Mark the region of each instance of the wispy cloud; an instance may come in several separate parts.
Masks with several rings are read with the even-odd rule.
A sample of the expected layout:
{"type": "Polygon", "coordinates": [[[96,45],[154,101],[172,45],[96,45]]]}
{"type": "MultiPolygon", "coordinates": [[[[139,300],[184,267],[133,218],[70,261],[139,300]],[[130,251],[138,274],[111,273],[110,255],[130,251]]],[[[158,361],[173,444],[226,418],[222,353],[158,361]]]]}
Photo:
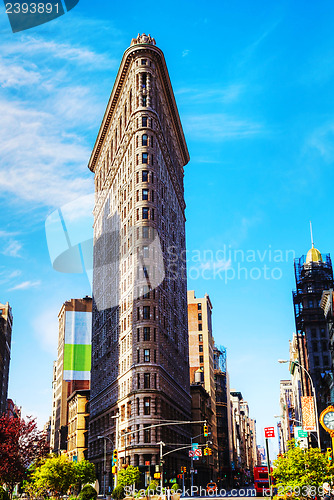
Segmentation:
{"type": "Polygon", "coordinates": [[[306,145],[306,149],[312,149],[319,153],[322,158],[327,162],[332,162],[334,158],[334,122],[330,122],[323,125],[314,130],[311,135],[307,138],[306,145]]]}
{"type": "Polygon", "coordinates": [[[264,133],[264,128],[262,124],[249,120],[231,116],[227,114],[222,113],[218,114],[210,114],[194,116],[184,116],[184,126],[186,133],[190,135],[194,138],[200,137],[202,140],[213,141],[220,141],[222,140],[246,138],[264,133]]]}
{"type": "Polygon", "coordinates": [[[21,284],[16,285],[8,290],[11,291],[20,290],[24,290],[37,287],[41,284],[41,281],[39,280],[35,281],[26,281],[19,283],[21,284]]]}
{"type": "Polygon", "coordinates": [[[184,51],[183,49],[182,56],[182,57],[186,57],[190,52],[190,50],[189,49],[185,49],[184,51]]]}
{"type": "Polygon", "coordinates": [[[12,257],[19,257],[20,255],[20,251],[22,248],[22,244],[19,242],[15,240],[11,240],[6,244],[1,253],[4,255],[12,257]]]}

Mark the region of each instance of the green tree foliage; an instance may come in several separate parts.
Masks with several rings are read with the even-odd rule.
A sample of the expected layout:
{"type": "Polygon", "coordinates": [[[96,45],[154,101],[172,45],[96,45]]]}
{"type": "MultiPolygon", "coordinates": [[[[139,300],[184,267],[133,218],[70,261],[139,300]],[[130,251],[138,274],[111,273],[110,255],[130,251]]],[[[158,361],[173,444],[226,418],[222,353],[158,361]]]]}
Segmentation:
{"type": "Polygon", "coordinates": [[[121,469],[118,474],[118,485],[123,487],[124,488],[126,486],[130,486],[136,482],[138,482],[140,478],[140,472],[138,467],[135,467],[130,465],[125,469],[121,469]]]}
{"type": "Polygon", "coordinates": [[[42,461],[34,465],[31,470],[30,479],[24,486],[25,491],[31,496],[41,496],[50,491],[53,496],[58,497],[61,495],[66,494],[70,487],[79,489],[82,484],[89,483],[95,481],[95,466],[84,459],[78,463],[69,461],[65,454],[60,456],[53,456],[42,461]]]}
{"type": "Polygon", "coordinates": [[[76,477],[73,463],[68,460],[67,456],[63,455],[46,459],[33,473],[31,477],[34,489],[39,490],[44,489],[50,490],[53,496],[58,497],[61,495],[66,494],[70,486],[74,485],[76,481],[76,477]]]}
{"type": "Polygon", "coordinates": [[[323,454],[319,448],[302,449],[298,446],[295,446],[295,440],[288,441],[288,451],[274,462],[273,475],[276,481],[276,485],[279,496],[288,493],[294,496],[305,497],[310,497],[320,493],[319,488],[321,489],[324,482],[331,482],[331,477],[334,473],[334,467],[329,464],[328,454],[323,454]]]}
{"type": "Polygon", "coordinates": [[[0,500],[8,500],[10,499],[9,495],[6,490],[2,487],[0,485],[0,500]]]}
{"type": "Polygon", "coordinates": [[[115,500],[120,500],[124,499],[125,495],[124,491],[124,487],[118,484],[114,489],[112,493],[112,498],[115,500]]]}
{"type": "Polygon", "coordinates": [[[74,464],[74,468],[76,477],[76,482],[79,488],[81,488],[81,486],[89,483],[93,483],[95,481],[96,477],[95,465],[90,462],[86,460],[82,460],[74,464]]]}
{"type": "Polygon", "coordinates": [[[180,489],[180,486],[176,483],[174,483],[171,488],[171,490],[175,492],[180,489]]]}
{"type": "Polygon", "coordinates": [[[97,492],[91,485],[87,485],[83,487],[79,495],[79,499],[82,500],[96,500],[97,496],[97,492]]]}

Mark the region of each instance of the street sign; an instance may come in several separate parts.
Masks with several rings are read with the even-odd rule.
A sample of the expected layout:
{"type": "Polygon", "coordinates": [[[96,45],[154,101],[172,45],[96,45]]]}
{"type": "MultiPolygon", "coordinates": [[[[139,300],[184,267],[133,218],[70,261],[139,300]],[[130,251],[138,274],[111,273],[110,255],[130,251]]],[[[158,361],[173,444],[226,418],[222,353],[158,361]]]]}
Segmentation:
{"type": "Polygon", "coordinates": [[[198,449],[194,450],[195,454],[193,455],[198,457],[202,456],[202,451],[201,449],[198,449]]]}
{"type": "Polygon", "coordinates": [[[155,465],[155,472],[159,472],[160,470],[160,469],[159,465],[155,465]]]}
{"type": "Polygon", "coordinates": [[[160,473],[154,473],[154,479],[160,479],[161,475],[160,473]]]}
{"type": "Polygon", "coordinates": [[[150,461],[145,461],[145,466],[150,466],[150,461]]]}
{"type": "Polygon", "coordinates": [[[190,469],[190,472],[191,474],[195,472],[195,469],[190,469]]]}
{"type": "Polygon", "coordinates": [[[298,432],[298,437],[301,438],[307,438],[308,436],[308,435],[307,431],[302,430],[304,429],[299,429],[298,432]]]}
{"type": "Polygon", "coordinates": [[[305,437],[304,437],[299,440],[299,445],[301,449],[307,449],[308,447],[308,439],[305,437]]]}
{"type": "Polygon", "coordinates": [[[199,457],[198,456],[194,456],[193,459],[194,460],[199,460],[199,457]]]}
{"type": "Polygon", "coordinates": [[[192,457],[190,458],[194,457],[195,453],[195,451],[193,450],[189,450],[189,457],[192,457]]]}
{"type": "Polygon", "coordinates": [[[265,438],[274,438],[275,436],[275,434],[274,427],[266,427],[265,429],[264,427],[265,434],[265,438]]]}
{"type": "Polygon", "coordinates": [[[196,450],[199,446],[199,443],[192,443],[192,450],[196,450]]]}

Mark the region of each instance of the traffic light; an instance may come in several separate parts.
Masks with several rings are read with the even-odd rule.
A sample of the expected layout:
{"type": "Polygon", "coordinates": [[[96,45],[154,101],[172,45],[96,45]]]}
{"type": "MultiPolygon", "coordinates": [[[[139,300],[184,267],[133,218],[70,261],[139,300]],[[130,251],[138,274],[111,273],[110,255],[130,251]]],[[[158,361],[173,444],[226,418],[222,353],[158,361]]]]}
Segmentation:
{"type": "Polygon", "coordinates": [[[117,473],[117,466],[112,466],[112,473],[115,474],[117,473]]]}
{"type": "Polygon", "coordinates": [[[204,448],[204,455],[208,455],[208,448],[204,448]]]}
{"type": "Polygon", "coordinates": [[[184,467],[182,466],[181,466],[181,471],[182,475],[184,471],[184,467]]]}
{"type": "Polygon", "coordinates": [[[210,448],[206,449],[208,450],[208,455],[212,455],[212,449],[210,448]]]}
{"type": "Polygon", "coordinates": [[[118,453],[117,449],[114,449],[113,454],[113,463],[117,463],[118,457],[118,453]]]}
{"type": "Polygon", "coordinates": [[[327,448],[327,456],[329,465],[332,465],[333,463],[333,453],[332,448],[327,448]]]}
{"type": "Polygon", "coordinates": [[[203,429],[203,433],[204,437],[208,437],[208,426],[206,425],[204,425],[203,429]]]}

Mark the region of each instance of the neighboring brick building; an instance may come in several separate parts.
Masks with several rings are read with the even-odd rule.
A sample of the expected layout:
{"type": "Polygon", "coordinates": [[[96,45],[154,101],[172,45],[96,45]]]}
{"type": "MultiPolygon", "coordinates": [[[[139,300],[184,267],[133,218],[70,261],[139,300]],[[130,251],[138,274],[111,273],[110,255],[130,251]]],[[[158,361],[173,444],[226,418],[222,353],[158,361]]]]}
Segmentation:
{"type": "Polygon", "coordinates": [[[214,373],[214,339],[212,333],[212,305],[209,297],[206,293],[204,298],[196,298],[193,290],[187,292],[188,307],[189,354],[190,376],[191,383],[195,383],[195,374],[199,368],[203,371],[203,387],[209,393],[212,416],[210,420],[210,428],[213,453],[211,458],[215,472],[215,478],[218,471],[217,431],[216,408],[216,391],[214,373]]]}
{"type": "MultiPolygon", "coordinates": [[[[102,435],[107,437],[116,445],[116,415],[119,414],[120,439],[118,445],[119,464],[130,463],[139,467],[142,472],[159,462],[159,440],[169,443],[184,443],[190,436],[190,428],[185,426],[164,427],[151,430],[144,429],[160,419],[190,420],[191,410],[189,377],[186,280],[185,264],[181,258],[185,250],[185,209],[183,179],[185,166],[190,160],[164,56],[150,36],[138,35],[124,54],[88,166],[95,175],[93,311],[91,397],[90,404],[89,459],[96,464],[98,479],[102,478],[104,468],[102,435]],[[125,432],[132,432],[131,437],[124,438],[125,432]]],[[[183,451],[166,456],[165,469],[170,477],[176,477],[188,454],[183,451]]],[[[109,442],[107,449],[107,471],[110,467],[112,448],[109,442]]],[[[109,475],[106,487],[110,485],[109,475]]]]}
{"type": "Polygon", "coordinates": [[[92,298],[87,296],[81,299],[72,299],[64,303],[60,310],[59,315],[58,358],[54,364],[52,385],[53,389],[53,403],[51,423],[51,434],[50,438],[51,448],[53,452],[67,451],[68,425],[69,420],[68,405],[68,398],[76,391],[89,391],[90,387],[91,343],[92,298]]]}
{"type": "Polygon", "coordinates": [[[13,318],[11,308],[8,302],[5,304],[0,304],[0,414],[7,412],[7,397],[8,391],[9,371],[11,351],[11,342],[13,318]]]}

